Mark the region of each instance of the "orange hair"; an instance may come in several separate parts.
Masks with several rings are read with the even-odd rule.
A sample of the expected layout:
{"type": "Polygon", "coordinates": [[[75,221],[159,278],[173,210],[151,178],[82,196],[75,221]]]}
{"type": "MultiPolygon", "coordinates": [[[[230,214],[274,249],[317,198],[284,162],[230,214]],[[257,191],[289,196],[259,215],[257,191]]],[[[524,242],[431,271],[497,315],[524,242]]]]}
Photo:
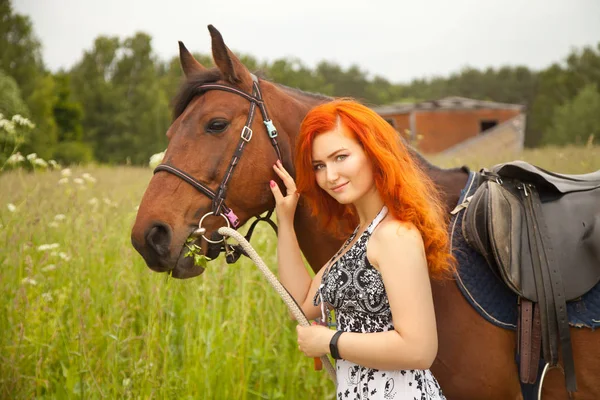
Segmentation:
{"type": "Polygon", "coordinates": [[[339,121],[350,131],[363,148],[367,156],[372,162],[376,187],[389,211],[396,219],[414,224],[421,234],[424,244],[430,275],[434,277],[441,277],[453,270],[455,260],[451,253],[446,221],[440,195],[433,182],[421,169],[410,154],[399,135],[390,124],[369,108],[349,99],[340,99],[314,107],[305,117],[301,125],[300,132],[296,140],[295,153],[296,185],[299,192],[304,195],[314,215],[325,229],[339,236],[348,235],[358,223],[358,217],[353,206],[340,204],[318,186],[312,164],[312,145],[316,136],[335,129],[339,121]]]}

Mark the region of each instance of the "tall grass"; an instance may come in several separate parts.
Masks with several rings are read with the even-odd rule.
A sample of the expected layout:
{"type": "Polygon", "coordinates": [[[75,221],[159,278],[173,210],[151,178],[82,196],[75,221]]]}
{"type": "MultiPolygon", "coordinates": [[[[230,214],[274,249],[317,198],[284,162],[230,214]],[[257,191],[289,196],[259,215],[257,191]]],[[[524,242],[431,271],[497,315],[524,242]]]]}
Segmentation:
{"type": "MultiPolygon", "coordinates": [[[[219,260],[212,263],[201,277],[181,282],[150,271],[131,246],[129,236],[140,198],[151,176],[149,169],[91,167],[74,169],[67,183],[59,184],[60,172],[29,173],[16,171],[0,175],[0,292],[2,303],[0,310],[0,399],[68,399],[72,398],[147,399],[334,399],[334,388],[324,372],[312,371],[313,362],[297,350],[295,326],[279,298],[266,284],[255,266],[247,259],[230,266],[219,260]],[[88,172],[94,178],[79,184],[72,179],[88,172]],[[9,203],[17,207],[12,212],[8,207],[9,203]]],[[[600,148],[595,147],[535,150],[526,152],[520,157],[550,169],[567,173],[581,173],[600,169],[600,148]]],[[[269,266],[275,268],[276,236],[265,226],[261,226],[252,242],[269,266]]],[[[466,164],[476,169],[502,160],[435,160],[439,165],[452,166],[466,164]]]]}

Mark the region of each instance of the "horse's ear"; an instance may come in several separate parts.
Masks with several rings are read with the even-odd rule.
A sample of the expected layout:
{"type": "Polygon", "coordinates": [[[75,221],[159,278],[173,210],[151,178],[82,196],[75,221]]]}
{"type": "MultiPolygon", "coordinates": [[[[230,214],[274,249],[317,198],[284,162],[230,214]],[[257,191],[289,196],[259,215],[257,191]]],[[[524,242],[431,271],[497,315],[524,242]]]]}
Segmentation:
{"type": "Polygon", "coordinates": [[[179,52],[180,62],[184,73],[186,77],[205,71],[207,69],[199,63],[188,50],[183,43],[184,42],[179,41],[179,52]]]}
{"type": "Polygon", "coordinates": [[[214,61],[226,80],[247,90],[250,91],[252,87],[252,77],[250,72],[225,44],[219,31],[211,25],[207,25],[212,39],[212,49],[214,61]]]}

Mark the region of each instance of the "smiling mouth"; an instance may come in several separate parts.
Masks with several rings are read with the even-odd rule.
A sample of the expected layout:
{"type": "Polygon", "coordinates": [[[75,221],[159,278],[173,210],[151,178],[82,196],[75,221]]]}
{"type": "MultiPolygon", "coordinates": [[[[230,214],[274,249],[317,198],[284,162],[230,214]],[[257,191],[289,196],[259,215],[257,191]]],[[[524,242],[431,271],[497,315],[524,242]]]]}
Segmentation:
{"type": "Polygon", "coordinates": [[[347,182],[345,183],[332,188],[331,190],[335,192],[337,192],[344,188],[349,182],[347,182]]]}

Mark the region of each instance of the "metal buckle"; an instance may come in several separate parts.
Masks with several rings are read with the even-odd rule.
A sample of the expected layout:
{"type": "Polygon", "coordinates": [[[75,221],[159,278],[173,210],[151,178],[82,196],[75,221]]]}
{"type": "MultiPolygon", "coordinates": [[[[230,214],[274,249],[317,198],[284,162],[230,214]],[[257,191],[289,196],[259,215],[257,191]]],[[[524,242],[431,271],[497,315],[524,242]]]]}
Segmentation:
{"type": "Polygon", "coordinates": [[[244,126],[241,133],[241,139],[247,142],[248,144],[252,138],[253,133],[252,129],[247,126],[244,126]]]}

